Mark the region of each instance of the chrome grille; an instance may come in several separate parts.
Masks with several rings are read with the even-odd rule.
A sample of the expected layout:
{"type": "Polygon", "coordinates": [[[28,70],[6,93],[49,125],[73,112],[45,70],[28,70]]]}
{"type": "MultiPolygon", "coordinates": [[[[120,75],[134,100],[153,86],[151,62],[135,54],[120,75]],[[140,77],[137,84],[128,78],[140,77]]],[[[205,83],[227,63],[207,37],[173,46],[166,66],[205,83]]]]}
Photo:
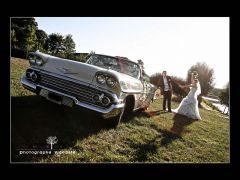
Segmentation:
{"type": "Polygon", "coordinates": [[[112,104],[113,100],[112,96],[109,94],[105,92],[103,92],[97,89],[71,81],[72,80],[67,80],[51,75],[41,72],[39,72],[40,78],[39,84],[43,86],[47,87],[60,92],[76,97],[80,102],[82,102],[93,105],[98,107],[105,108],[109,107],[112,104]],[[111,102],[108,106],[104,106],[102,103],[93,101],[92,96],[93,98],[93,95],[97,94],[101,95],[102,93],[109,98],[111,102]]]}

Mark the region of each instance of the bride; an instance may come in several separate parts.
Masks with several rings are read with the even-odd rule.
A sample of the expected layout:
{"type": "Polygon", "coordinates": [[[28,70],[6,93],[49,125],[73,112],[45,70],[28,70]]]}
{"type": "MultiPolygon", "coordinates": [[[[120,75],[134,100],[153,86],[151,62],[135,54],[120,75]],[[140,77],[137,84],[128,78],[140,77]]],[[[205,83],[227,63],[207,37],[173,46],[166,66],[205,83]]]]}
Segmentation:
{"type": "Polygon", "coordinates": [[[199,115],[198,102],[197,97],[200,93],[201,95],[201,87],[198,79],[193,77],[194,74],[192,72],[191,77],[191,83],[193,84],[182,86],[183,85],[179,85],[179,87],[184,88],[189,87],[190,89],[189,93],[188,94],[181,102],[178,108],[173,110],[172,111],[176,113],[184,115],[190,118],[195,119],[201,120],[200,113],[199,115]]]}

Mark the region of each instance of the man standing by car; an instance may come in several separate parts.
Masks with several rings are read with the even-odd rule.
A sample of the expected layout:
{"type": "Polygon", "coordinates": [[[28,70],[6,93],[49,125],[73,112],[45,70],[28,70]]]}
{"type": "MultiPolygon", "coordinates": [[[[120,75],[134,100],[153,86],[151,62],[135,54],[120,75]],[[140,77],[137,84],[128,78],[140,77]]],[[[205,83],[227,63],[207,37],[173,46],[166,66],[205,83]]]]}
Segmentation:
{"type": "Polygon", "coordinates": [[[166,100],[167,102],[168,108],[168,112],[172,112],[171,109],[171,105],[172,89],[171,79],[168,75],[167,77],[167,73],[168,72],[164,71],[163,70],[162,75],[160,78],[159,85],[160,85],[161,93],[163,96],[163,110],[166,111],[166,100]]]}

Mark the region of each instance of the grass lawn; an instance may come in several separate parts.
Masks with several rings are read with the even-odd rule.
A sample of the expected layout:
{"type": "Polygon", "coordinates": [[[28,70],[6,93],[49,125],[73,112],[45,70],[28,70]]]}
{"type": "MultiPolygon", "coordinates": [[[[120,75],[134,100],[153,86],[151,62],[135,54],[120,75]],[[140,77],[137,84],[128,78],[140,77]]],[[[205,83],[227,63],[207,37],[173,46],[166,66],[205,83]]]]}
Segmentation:
{"type": "MultiPolygon", "coordinates": [[[[99,118],[97,114],[76,107],[70,108],[58,105],[43,99],[24,89],[20,83],[20,78],[28,66],[28,62],[20,59],[12,58],[11,63],[11,150],[11,160],[14,162],[157,162],[162,163],[177,162],[191,162],[195,163],[216,162],[230,163],[230,141],[229,137],[230,129],[230,123],[227,117],[216,111],[209,111],[204,109],[200,109],[202,121],[195,121],[173,113],[165,113],[155,114],[154,111],[159,111],[162,107],[162,99],[159,99],[152,103],[147,112],[142,112],[134,113],[129,121],[121,123],[117,128],[109,128],[104,124],[103,120],[99,118]],[[46,141],[48,136],[57,136],[58,142],[53,146],[54,150],[73,150],[75,154],[35,155],[19,155],[17,149],[24,149],[45,150],[50,148],[46,141]]],[[[177,107],[178,103],[172,102],[172,109],[177,107]]]]}

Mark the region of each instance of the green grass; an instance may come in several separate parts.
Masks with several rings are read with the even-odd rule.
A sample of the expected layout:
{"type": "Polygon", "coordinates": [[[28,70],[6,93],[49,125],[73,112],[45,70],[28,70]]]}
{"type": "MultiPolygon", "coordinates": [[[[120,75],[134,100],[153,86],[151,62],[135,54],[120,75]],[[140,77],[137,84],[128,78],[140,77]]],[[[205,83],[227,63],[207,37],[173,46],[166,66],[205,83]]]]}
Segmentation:
{"type": "Polygon", "coordinates": [[[10,89],[11,96],[22,96],[35,95],[29,91],[26,91],[22,86],[20,82],[20,79],[22,75],[26,72],[26,70],[29,66],[29,64],[27,60],[16,58],[11,58],[11,62],[10,66],[11,72],[11,90],[10,89]]]}
{"type": "MultiPolygon", "coordinates": [[[[149,113],[142,112],[136,113],[126,122],[121,123],[117,128],[108,128],[102,119],[96,114],[77,107],[71,108],[57,105],[47,101],[22,88],[20,82],[20,78],[28,66],[28,62],[23,60],[15,59],[11,61],[11,106],[12,104],[11,113],[12,161],[17,162],[119,162],[153,162],[166,163],[191,162],[195,163],[214,162],[218,162],[229,163],[230,155],[229,148],[230,144],[229,133],[229,119],[224,118],[221,113],[214,111],[208,111],[204,109],[200,109],[202,121],[194,121],[185,117],[171,113],[165,113],[161,112],[160,115],[149,113]],[[28,155],[19,155],[16,150],[19,149],[50,149],[46,142],[47,136],[57,136],[59,142],[53,146],[55,150],[73,150],[77,153],[70,155],[44,155],[40,156],[28,155]]],[[[148,112],[153,112],[162,109],[162,99],[158,99],[149,107],[148,112]]],[[[173,102],[172,107],[177,108],[178,102],[173,102]]]]}
{"type": "Polygon", "coordinates": [[[220,110],[209,101],[207,99],[203,99],[203,102],[207,105],[214,110],[221,112],[220,110]]]}

